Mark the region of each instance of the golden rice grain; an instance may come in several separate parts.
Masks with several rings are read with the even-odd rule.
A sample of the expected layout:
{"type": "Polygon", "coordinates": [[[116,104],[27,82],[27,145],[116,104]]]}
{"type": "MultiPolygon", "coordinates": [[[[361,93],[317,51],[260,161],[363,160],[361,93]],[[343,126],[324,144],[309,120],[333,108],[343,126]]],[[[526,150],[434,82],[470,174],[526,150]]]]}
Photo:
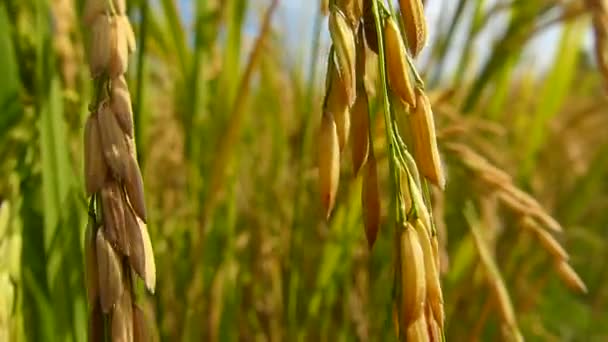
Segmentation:
{"type": "Polygon", "coordinates": [[[154,292],[156,280],[156,271],[154,257],[151,243],[147,228],[144,222],[136,216],[131,207],[127,207],[125,212],[127,236],[131,244],[131,252],[128,259],[131,266],[136,273],[143,279],[146,286],[150,292],[154,292]]]}
{"type": "Polygon", "coordinates": [[[116,16],[112,21],[112,37],[111,52],[108,67],[108,73],[111,78],[116,78],[126,73],[128,65],[129,49],[129,26],[128,20],[123,16],[116,16]]]}
{"type": "Polygon", "coordinates": [[[424,13],[424,9],[421,0],[400,0],[400,8],[409,49],[412,55],[416,57],[426,44],[427,34],[427,25],[424,13]]]}
{"type": "Polygon", "coordinates": [[[94,18],[92,26],[92,34],[89,53],[89,65],[91,74],[94,78],[100,76],[107,68],[109,64],[112,50],[113,34],[113,29],[112,29],[114,20],[109,15],[99,15],[94,18]]]}
{"type": "Polygon", "coordinates": [[[385,49],[385,56],[388,82],[391,90],[395,93],[400,100],[413,108],[416,106],[416,99],[413,88],[408,64],[406,59],[407,57],[405,47],[396,23],[392,18],[386,18],[384,29],[385,49]]]}
{"type": "Polygon", "coordinates": [[[434,118],[431,106],[428,98],[421,89],[416,88],[416,97],[417,105],[413,112],[408,116],[414,143],[414,157],[422,175],[442,190],[445,186],[445,178],[439,154],[435,132],[434,118]]]}
{"type": "Polygon", "coordinates": [[[84,160],[85,182],[85,187],[86,191],[89,196],[99,191],[102,187],[106,180],[108,172],[108,166],[107,166],[101,145],[101,140],[98,123],[96,115],[90,115],[87,119],[84,130],[84,142],[85,156],[84,160]]]}
{"type": "Polygon", "coordinates": [[[138,225],[140,229],[144,249],[145,263],[145,276],[143,277],[144,283],[146,287],[150,293],[154,293],[156,284],[156,269],[154,256],[151,241],[148,232],[147,226],[145,222],[138,218],[138,225]]]}
{"type": "Polygon", "coordinates": [[[435,342],[439,342],[442,341],[442,326],[439,325],[435,319],[435,318],[432,313],[428,312],[428,309],[425,316],[425,317],[427,325],[427,328],[429,336],[429,341],[435,342]]]}
{"type": "Polygon", "coordinates": [[[430,341],[430,340],[427,328],[427,324],[425,315],[420,315],[416,320],[409,324],[408,324],[406,332],[406,341],[423,342],[430,341]]]}
{"type": "Polygon", "coordinates": [[[122,189],[119,184],[113,180],[106,183],[101,191],[101,201],[103,208],[103,221],[105,234],[105,238],[123,254],[128,255],[130,250],[129,243],[125,227],[124,204],[122,189]]]}
{"type": "Polygon", "coordinates": [[[329,217],[334,205],[339,182],[340,169],[340,163],[339,140],[336,125],[332,114],[324,111],[321,123],[318,140],[318,157],[319,179],[321,197],[321,201],[327,218],[329,217]]]}
{"type": "Polygon", "coordinates": [[[99,229],[97,233],[96,242],[96,251],[98,263],[99,285],[100,302],[103,313],[108,313],[122,296],[124,291],[122,267],[119,256],[106,239],[104,235],[104,229],[99,229]]]}
{"type": "Polygon", "coordinates": [[[122,15],[126,14],[126,0],[112,0],[114,8],[117,14],[122,15]]]}
{"type": "Polygon", "coordinates": [[[346,92],[349,106],[354,103],[356,95],[356,74],[355,70],[356,64],[356,54],[355,35],[351,27],[348,23],[343,13],[334,7],[330,12],[329,21],[329,28],[335,53],[334,56],[338,71],[346,92]]]}
{"type": "Polygon", "coordinates": [[[401,293],[401,316],[402,326],[408,327],[422,316],[427,289],[423,251],[417,234],[415,228],[408,222],[406,226],[401,228],[400,237],[400,251],[401,293]]]}
{"type": "Polygon", "coordinates": [[[129,157],[129,162],[127,176],[124,183],[126,192],[130,203],[138,217],[140,217],[145,222],[147,222],[147,214],[145,204],[143,182],[139,166],[133,155],[129,157]]]}
{"type": "Polygon", "coordinates": [[[369,107],[367,93],[364,88],[360,87],[358,91],[356,100],[351,111],[351,154],[354,174],[357,175],[367,160],[370,148],[369,133],[369,107]]]}
{"type": "Polygon", "coordinates": [[[119,16],[118,19],[121,23],[120,24],[124,33],[126,36],[128,51],[130,53],[134,53],[136,50],[136,40],[135,33],[131,24],[127,16],[126,15],[124,16],[119,16]]]}
{"type": "Polygon", "coordinates": [[[348,19],[351,26],[356,30],[358,26],[362,15],[362,0],[336,0],[335,2],[337,7],[343,12],[348,19]]]}
{"type": "Polygon", "coordinates": [[[329,87],[327,97],[327,110],[331,112],[335,120],[339,141],[340,150],[341,152],[346,145],[350,134],[351,119],[349,110],[350,106],[349,100],[347,96],[346,89],[335,65],[335,63],[330,63],[329,87]]]}
{"type": "Polygon", "coordinates": [[[115,116],[107,102],[104,102],[101,106],[98,113],[98,121],[102,147],[106,162],[114,175],[119,180],[123,180],[127,177],[129,155],[130,156],[127,145],[126,135],[122,130],[115,116]]]}
{"type": "Polygon", "coordinates": [[[440,281],[438,269],[436,264],[428,228],[425,227],[420,219],[417,219],[414,224],[424,256],[424,263],[427,288],[427,297],[428,303],[432,309],[432,313],[436,323],[437,322],[442,329],[444,320],[444,315],[443,298],[440,281]]]}
{"type": "Polygon", "coordinates": [[[132,109],[130,94],[125,77],[122,75],[112,80],[110,102],[110,109],[114,114],[121,128],[129,137],[133,137],[133,133],[134,129],[132,109]]]}

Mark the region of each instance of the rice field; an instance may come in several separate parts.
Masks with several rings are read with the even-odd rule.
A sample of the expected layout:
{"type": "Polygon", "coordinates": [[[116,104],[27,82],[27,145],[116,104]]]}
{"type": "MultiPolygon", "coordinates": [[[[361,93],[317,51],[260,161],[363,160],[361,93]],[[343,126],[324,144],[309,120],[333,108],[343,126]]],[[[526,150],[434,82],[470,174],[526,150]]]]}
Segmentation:
{"type": "Polygon", "coordinates": [[[0,312],[0,341],[608,341],[608,200],[608,7],[603,0],[452,0],[156,0],[6,0],[0,3],[0,312]]]}

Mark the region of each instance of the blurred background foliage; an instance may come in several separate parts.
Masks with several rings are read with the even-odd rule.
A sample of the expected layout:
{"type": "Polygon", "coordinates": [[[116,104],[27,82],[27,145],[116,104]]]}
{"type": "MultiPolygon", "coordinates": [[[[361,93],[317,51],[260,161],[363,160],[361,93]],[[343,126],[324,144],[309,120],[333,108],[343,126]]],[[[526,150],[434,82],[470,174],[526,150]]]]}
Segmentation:
{"type": "MultiPolygon", "coordinates": [[[[128,75],[134,106],[139,158],[145,179],[150,231],[156,256],[158,279],[156,295],[148,295],[140,288],[139,298],[158,339],[168,341],[391,340],[392,227],[385,222],[373,251],[368,251],[362,227],[359,186],[349,166],[343,169],[342,184],[335,212],[329,223],[323,220],[316,187],[314,135],[319,122],[327,47],[325,19],[320,12],[304,21],[288,16],[268,21],[270,1],[224,0],[160,1],[130,0],[128,9],[138,37],[138,48],[128,75]]],[[[448,341],[505,340],[499,306],[478,251],[485,248],[504,279],[522,336],[531,341],[608,341],[608,247],[608,116],[602,81],[590,52],[589,18],[582,1],[426,0],[428,8],[440,9],[430,26],[432,42],[419,64],[433,98],[440,142],[460,142],[512,176],[514,184],[528,192],[565,228],[558,238],[570,254],[570,262],[588,286],[588,294],[579,295],[567,289],[552,269],[552,258],[520,223],[518,214],[497,202],[496,195],[447,148],[442,154],[449,177],[445,194],[434,193],[435,220],[441,226],[446,253],[443,283],[446,301],[448,341]],[[530,51],[549,62],[539,64],[530,59],[530,51]],[[536,40],[545,30],[554,30],[550,39],[536,40]]],[[[92,91],[86,62],[87,30],[79,19],[84,0],[7,0],[0,2],[0,318],[0,341],[86,341],[87,307],[84,290],[82,245],[87,209],[82,176],[82,129],[92,91]]],[[[382,114],[376,117],[377,145],[382,144],[382,114]]],[[[301,1],[304,6],[320,7],[317,1],[301,1]]],[[[381,166],[386,164],[386,154],[378,154],[381,166]]],[[[299,1],[281,0],[291,6],[299,1]]]]}

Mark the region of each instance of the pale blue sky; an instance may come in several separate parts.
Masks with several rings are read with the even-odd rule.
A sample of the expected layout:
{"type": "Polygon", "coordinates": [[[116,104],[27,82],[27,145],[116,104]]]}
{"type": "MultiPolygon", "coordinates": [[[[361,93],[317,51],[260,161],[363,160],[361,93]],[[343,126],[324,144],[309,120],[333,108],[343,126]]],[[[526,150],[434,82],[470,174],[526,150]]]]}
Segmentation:
{"type": "MultiPolygon", "coordinates": [[[[280,0],[280,7],[275,19],[277,25],[285,28],[283,38],[289,48],[286,56],[288,63],[296,65],[308,65],[306,59],[310,54],[314,18],[319,6],[319,0],[280,0]]],[[[542,70],[544,66],[549,65],[554,56],[557,47],[559,43],[560,30],[557,26],[545,31],[531,42],[523,57],[526,65],[534,65],[537,70],[542,70]]],[[[488,55],[491,50],[493,40],[505,29],[506,17],[497,17],[492,23],[489,28],[482,33],[476,42],[477,60],[481,63],[488,55]]],[[[435,41],[433,28],[438,26],[440,18],[445,12],[452,13],[457,2],[451,0],[430,0],[425,10],[429,26],[430,35],[429,40],[431,44],[435,41]]],[[[260,10],[266,7],[270,0],[251,0],[249,14],[246,25],[246,34],[256,35],[259,24],[259,16],[260,10]]],[[[194,0],[179,0],[180,8],[188,22],[194,0]]],[[[329,44],[329,37],[325,26],[323,31],[321,57],[323,58],[329,44]]],[[[456,54],[463,43],[464,35],[456,35],[456,40],[451,47],[456,54]],[[458,36],[462,37],[460,42],[458,36]]],[[[424,63],[426,56],[425,52],[429,53],[431,49],[427,48],[419,58],[420,63],[424,63]]],[[[486,0],[485,6],[490,7],[498,0],[486,0]]],[[[447,68],[453,68],[457,65],[451,65],[447,68]]],[[[587,44],[591,43],[589,38],[587,44]]]]}

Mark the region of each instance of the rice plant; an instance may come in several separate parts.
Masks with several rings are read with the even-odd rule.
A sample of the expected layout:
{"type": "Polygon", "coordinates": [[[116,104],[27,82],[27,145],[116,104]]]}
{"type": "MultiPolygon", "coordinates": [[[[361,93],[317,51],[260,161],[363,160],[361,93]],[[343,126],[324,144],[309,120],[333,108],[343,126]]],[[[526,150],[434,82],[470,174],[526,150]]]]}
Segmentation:
{"type": "Polygon", "coordinates": [[[603,1],[359,0],[183,0],[7,0],[0,3],[0,265],[0,341],[110,340],[147,341],[329,341],[467,340],[600,341],[608,339],[606,246],[608,151],[606,103],[606,7],[603,1]]]}

